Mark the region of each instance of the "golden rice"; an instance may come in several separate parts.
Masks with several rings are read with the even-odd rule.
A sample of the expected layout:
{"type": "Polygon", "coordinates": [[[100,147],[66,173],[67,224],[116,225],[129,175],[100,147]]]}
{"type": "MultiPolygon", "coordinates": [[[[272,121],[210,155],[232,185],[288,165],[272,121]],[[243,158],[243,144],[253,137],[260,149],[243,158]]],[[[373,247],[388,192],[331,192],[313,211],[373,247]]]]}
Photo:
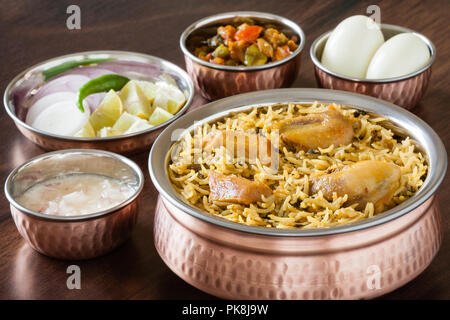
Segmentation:
{"type": "Polygon", "coordinates": [[[209,132],[217,130],[243,131],[263,135],[270,139],[272,135],[271,129],[276,122],[297,116],[326,111],[328,105],[316,103],[309,105],[292,104],[273,107],[256,107],[248,111],[230,115],[214,123],[206,124],[196,129],[196,132],[187,133],[177,145],[169,165],[169,177],[174,187],[186,201],[205,211],[228,220],[253,226],[260,226],[280,228],[301,228],[305,229],[331,227],[354,222],[374,216],[374,204],[368,203],[364,210],[356,210],[357,204],[346,205],[347,195],[339,198],[335,193],[332,201],[325,199],[320,191],[316,194],[309,194],[309,177],[319,175],[341,166],[365,160],[379,160],[398,165],[401,170],[400,186],[394,194],[393,202],[397,205],[414,195],[422,185],[428,169],[425,158],[415,147],[411,139],[398,137],[389,129],[383,126],[384,118],[373,117],[363,112],[333,104],[334,108],[339,111],[355,124],[354,138],[351,144],[337,147],[333,146],[313,152],[289,149],[281,144],[279,148],[279,164],[277,170],[262,166],[260,162],[251,163],[230,157],[223,146],[209,154],[199,152],[198,148],[202,144],[197,140],[209,132]],[[208,176],[211,169],[223,174],[240,176],[260,181],[269,186],[273,192],[271,196],[262,198],[263,201],[248,205],[210,201],[208,176]]]}

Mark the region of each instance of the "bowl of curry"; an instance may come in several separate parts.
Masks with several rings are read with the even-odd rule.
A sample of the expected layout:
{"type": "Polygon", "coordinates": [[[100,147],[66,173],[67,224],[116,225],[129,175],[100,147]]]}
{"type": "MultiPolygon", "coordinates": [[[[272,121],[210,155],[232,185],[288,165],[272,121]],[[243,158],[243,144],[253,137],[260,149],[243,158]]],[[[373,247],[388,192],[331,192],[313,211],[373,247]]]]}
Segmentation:
{"type": "Polygon", "coordinates": [[[305,43],[305,36],[302,29],[294,22],[283,17],[267,13],[246,11],[224,13],[208,17],[195,22],[184,31],[180,38],[180,45],[185,57],[186,69],[204,98],[212,100],[250,91],[289,87],[295,80],[300,70],[301,53],[305,43]]]}

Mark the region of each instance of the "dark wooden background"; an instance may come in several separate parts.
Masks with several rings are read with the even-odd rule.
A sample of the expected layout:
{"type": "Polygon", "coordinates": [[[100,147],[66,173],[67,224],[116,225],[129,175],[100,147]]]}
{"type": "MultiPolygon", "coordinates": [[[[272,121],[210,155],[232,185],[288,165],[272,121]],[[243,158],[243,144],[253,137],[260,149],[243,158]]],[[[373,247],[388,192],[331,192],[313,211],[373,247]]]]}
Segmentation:
{"type": "MultiPolygon", "coordinates": [[[[239,10],[254,10],[279,14],[295,21],[304,29],[307,41],[302,59],[302,69],[293,87],[315,87],[312,63],[309,57],[309,48],[314,38],[338,24],[343,19],[354,14],[364,14],[368,5],[377,4],[381,9],[382,22],[408,27],[424,34],[433,41],[437,49],[437,56],[429,88],[423,100],[413,111],[434,128],[448,148],[450,144],[449,66],[450,62],[449,20],[450,4],[449,0],[435,1],[343,1],[267,1],[263,0],[241,1],[220,0],[196,1],[132,1],[128,0],[108,1],[0,0],[0,87],[2,94],[9,81],[18,73],[31,65],[52,57],[79,51],[107,49],[134,51],[162,57],[184,68],[183,57],[178,42],[180,34],[193,21],[215,13],[239,10]],[[81,30],[67,30],[66,25],[66,9],[71,3],[81,6],[81,30]]],[[[141,166],[146,179],[139,220],[131,239],[112,253],[96,259],[75,263],[81,267],[81,290],[68,290],[66,269],[72,262],[54,260],[34,252],[19,235],[9,212],[9,205],[4,195],[0,193],[0,298],[7,299],[209,299],[214,298],[185,283],[166,267],[156,252],[152,240],[153,214],[157,193],[149,177],[147,166],[148,152],[130,157],[141,166]]],[[[450,263],[449,211],[450,187],[448,174],[438,192],[444,218],[445,238],[440,252],[427,270],[407,285],[381,298],[384,299],[450,299],[450,263]]],[[[0,113],[0,179],[2,186],[9,172],[29,158],[45,152],[22,137],[2,107],[0,113]]],[[[204,103],[203,99],[197,96],[193,108],[204,103]]]]}

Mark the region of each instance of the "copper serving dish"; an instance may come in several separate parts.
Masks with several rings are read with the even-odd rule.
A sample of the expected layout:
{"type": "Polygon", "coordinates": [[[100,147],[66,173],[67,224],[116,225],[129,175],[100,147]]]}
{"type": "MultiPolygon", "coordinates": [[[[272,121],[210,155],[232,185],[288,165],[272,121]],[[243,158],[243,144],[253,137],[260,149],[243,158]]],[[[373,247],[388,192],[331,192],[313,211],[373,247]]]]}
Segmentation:
{"type": "Polygon", "coordinates": [[[182,34],[180,40],[180,45],[185,57],[186,69],[193,80],[201,95],[208,100],[213,100],[241,93],[253,91],[280,88],[285,88],[291,86],[299,73],[301,61],[301,53],[305,44],[305,36],[303,30],[295,23],[283,17],[267,13],[247,11],[239,11],[219,14],[204,18],[190,25],[182,34]],[[278,25],[281,31],[288,35],[296,35],[299,39],[299,44],[297,49],[287,58],[274,62],[258,66],[227,66],[215,64],[201,60],[189,51],[187,44],[189,37],[206,28],[217,26],[233,22],[235,18],[254,18],[258,22],[264,23],[269,22],[278,25]]]}
{"type": "Polygon", "coordinates": [[[5,194],[10,203],[11,213],[19,232],[31,247],[45,255],[60,259],[75,260],[93,258],[111,251],[126,240],[130,235],[137,221],[139,196],[143,188],[144,178],[142,172],[134,162],[122,156],[109,152],[98,150],[90,150],[72,149],[48,153],[32,158],[11,172],[5,183],[5,194]],[[75,172],[99,174],[122,180],[135,188],[135,192],[125,201],[107,210],[86,215],[72,216],[58,216],[38,213],[28,209],[16,202],[15,198],[36,183],[64,174],[69,174],[75,172]]]}
{"type": "Polygon", "coordinates": [[[386,40],[400,33],[410,32],[420,37],[426,44],[430,51],[430,60],[428,64],[416,72],[399,77],[382,79],[374,79],[354,78],[334,72],[322,65],[320,61],[326,42],[332,31],[330,31],[318,37],[311,46],[310,51],[310,56],[314,64],[315,74],[317,85],[322,88],[341,90],[364,94],[385,100],[408,109],[412,109],[420,100],[424,94],[427,88],[431,74],[431,68],[436,56],[436,50],[432,42],[425,36],[407,28],[386,24],[381,24],[381,30],[386,40]]]}
{"type": "Polygon", "coordinates": [[[433,130],[423,121],[404,109],[387,102],[367,96],[341,91],[318,89],[277,89],[239,95],[213,102],[180,118],[163,132],[153,145],[149,160],[149,170],[153,182],[160,193],[155,215],[154,240],[157,251],[170,269],[193,286],[218,297],[232,299],[350,299],[373,298],[389,292],[412,280],[428,266],[438,251],[442,241],[442,229],[440,212],[435,193],[445,175],[447,164],[447,156],[443,143],[433,130]],[[195,120],[202,119],[197,125],[223,117],[231,111],[246,110],[253,106],[262,106],[291,102],[311,103],[317,100],[323,102],[334,102],[355,107],[361,110],[388,118],[392,129],[397,134],[410,136],[427,158],[429,171],[423,186],[416,195],[394,208],[369,219],[337,227],[311,230],[287,230],[248,226],[228,221],[204,212],[184,201],[171,185],[167,174],[168,152],[174,143],[170,137],[181,128],[192,129],[195,120]]]}
{"type": "Polygon", "coordinates": [[[145,54],[122,51],[90,51],[86,52],[76,53],[54,58],[43,62],[29,68],[18,75],[12,80],[6,89],[4,95],[4,103],[7,113],[14,121],[20,132],[27,138],[41,147],[47,150],[56,150],[74,148],[80,148],[99,149],[122,153],[131,153],[141,151],[147,149],[166,126],[184,114],[191,104],[194,96],[194,88],[191,80],[184,70],[173,64],[163,59],[145,54]],[[18,115],[14,103],[12,94],[17,88],[34,74],[68,61],[83,60],[88,58],[114,58],[118,60],[128,60],[142,62],[150,64],[159,69],[161,73],[166,73],[171,75],[176,81],[180,89],[185,92],[187,96],[187,100],[184,106],[169,120],[157,126],[138,132],[119,136],[100,138],[83,138],[57,135],[39,130],[25,123],[18,115]]]}

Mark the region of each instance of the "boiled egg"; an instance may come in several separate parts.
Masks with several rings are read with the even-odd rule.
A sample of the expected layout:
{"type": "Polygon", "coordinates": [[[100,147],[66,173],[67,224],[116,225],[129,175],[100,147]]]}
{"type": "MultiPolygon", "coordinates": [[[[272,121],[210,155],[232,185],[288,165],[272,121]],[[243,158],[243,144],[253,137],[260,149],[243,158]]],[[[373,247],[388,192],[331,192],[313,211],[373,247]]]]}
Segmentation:
{"type": "Polygon", "coordinates": [[[363,78],[366,76],[367,69],[372,58],[376,51],[384,42],[384,37],[380,29],[379,25],[374,22],[371,18],[361,15],[356,15],[343,20],[331,33],[325,45],[321,60],[322,64],[331,71],[352,77],[363,78]]]}
{"type": "Polygon", "coordinates": [[[409,74],[419,70],[429,62],[430,56],[430,51],[425,42],[413,33],[401,33],[387,40],[375,53],[369,65],[366,77],[370,79],[379,79],[397,77],[409,74]]]}

